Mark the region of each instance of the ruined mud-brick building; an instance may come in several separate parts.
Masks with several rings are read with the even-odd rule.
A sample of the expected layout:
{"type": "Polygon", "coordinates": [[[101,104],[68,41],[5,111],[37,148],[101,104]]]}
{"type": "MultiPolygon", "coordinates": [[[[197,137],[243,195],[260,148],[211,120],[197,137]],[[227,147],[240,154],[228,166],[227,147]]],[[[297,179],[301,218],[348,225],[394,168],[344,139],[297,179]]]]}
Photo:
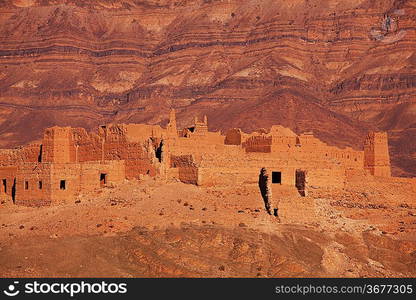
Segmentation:
{"type": "Polygon", "coordinates": [[[169,124],[166,128],[156,125],[130,124],[112,124],[101,126],[96,133],[89,133],[83,128],[53,127],[46,130],[41,141],[19,148],[8,150],[0,150],[0,178],[1,182],[0,197],[21,205],[38,206],[69,201],[80,195],[93,192],[106,186],[116,185],[126,180],[139,180],[144,176],[158,176],[164,179],[176,179],[186,183],[204,186],[251,184],[258,184],[265,201],[274,193],[286,189],[296,192],[305,197],[311,188],[343,188],[348,176],[390,176],[390,163],[386,133],[370,133],[365,142],[364,151],[358,151],[350,148],[342,149],[328,145],[314,137],[312,133],[297,135],[289,129],[281,126],[274,126],[268,131],[262,129],[249,135],[238,129],[229,130],[225,135],[209,131],[207,117],[199,121],[196,117],[193,127],[177,130],[175,112],[171,111],[169,124]]]}

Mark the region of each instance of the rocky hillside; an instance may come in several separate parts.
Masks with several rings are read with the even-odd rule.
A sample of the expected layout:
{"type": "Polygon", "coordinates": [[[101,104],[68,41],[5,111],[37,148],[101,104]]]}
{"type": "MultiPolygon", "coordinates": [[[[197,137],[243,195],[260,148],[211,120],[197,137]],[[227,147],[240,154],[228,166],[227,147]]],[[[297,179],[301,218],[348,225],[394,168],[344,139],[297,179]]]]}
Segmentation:
{"type": "Polygon", "coordinates": [[[410,182],[377,179],[364,182],[350,182],[345,190],[314,190],[305,198],[295,194],[274,192],[274,196],[279,200],[280,218],[267,214],[257,183],[224,187],[199,187],[178,182],[168,182],[145,178],[139,183],[130,180],[118,186],[101,189],[99,193],[84,193],[72,201],[39,208],[16,206],[6,201],[0,201],[0,277],[22,277],[261,277],[265,278],[282,277],[412,277],[416,276],[416,190],[410,182]]]}
{"type": "Polygon", "coordinates": [[[186,225],[182,228],[172,228],[156,231],[140,228],[136,228],[126,234],[109,236],[81,236],[58,238],[39,237],[15,240],[11,245],[5,245],[4,254],[0,258],[0,275],[7,277],[147,277],[155,278],[212,277],[216,278],[229,277],[270,278],[293,277],[411,277],[415,274],[415,261],[413,253],[408,254],[402,249],[414,249],[416,242],[400,241],[364,232],[361,239],[344,233],[338,235],[334,238],[324,233],[291,225],[279,228],[281,236],[271,235],[252,230],[237,228],[233,229],[211,226],[200,227],[186,225]],[[38,252],[43,254],[40,258],[38,252]]]}
{"type": "Polygon", "coordinates": [[[2,147],[15,146],[39,137],[43,128],[56,124],[91,128],[105,122],[127,122],[166,123],[168,109],[177,108],[179,125],[189,125],[194,115],[208,114],[212,129],[240,127],[247,131],[276,124],[288,126],[298,133],[313,130],[318,137],[334,145],[360,147],[365,133],[370,129],[377,128],[390,131],[390,143],[396,175],[416,175],[416,97],[416,0],[277,0],[119,0],[1,0],[0,5],[0,134],[2,147]]]}

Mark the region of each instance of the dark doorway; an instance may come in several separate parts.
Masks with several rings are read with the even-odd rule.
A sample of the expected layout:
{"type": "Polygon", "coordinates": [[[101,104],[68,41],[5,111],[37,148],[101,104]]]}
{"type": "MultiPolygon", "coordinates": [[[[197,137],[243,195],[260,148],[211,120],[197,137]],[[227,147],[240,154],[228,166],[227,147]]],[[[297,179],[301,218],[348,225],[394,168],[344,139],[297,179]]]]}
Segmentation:
{"type": "Polygon", "coordinates": [[[275,184],[281,184],[282,182],[282,176],[281,172],[272,172],[272,183],[275,184]]]}
{"type": "Polygon", "coordinates": [[[42,189],[43,188],[43,184],[42,181],[38,181],[40,182],[38,183],[39,189],[42,189]]]}
{"type": "Polygon", "coordinates": [[[107,184],[107,174],[103,173],[101,173],[100,176],[100,185],[102,186],[107,184]]]}
{"type": "Polygon", "coordinates": [[[65,190],[66,188],[66,181],[65,180],[61,180],[60,183],[60,188],[61,190],[65,190]]]}
{"type": "Polygon", "coordinates": [[[42,162],[42,155],[43,149],[43,145],[40,145],[39,153],[38,158],[38,162],[42,162]]]}
{"type": "Polygon", "coordinates": [[[12,199],[13,203],[15,203],[16,193],[16,179],[14,179],[12,187],[12,199]]]}
{"type": "Polygon", "coordinates": [[[274,208],[273,211],[274,212],[273,215],[277,217],[279,216],[278,213],[278,208],[274,208]]]}
{"type": "Polygon", "coordinates": [[[296,182],[295,184],[298,191],[301,196],[304,197],[306,196],[306,171],[302,170],[296,170],[296,182]]]}
{"type": "Polygon", "coordinates": [[[27,181],[25,181],[25,190],[28,190],[29,188],[29,182],[27,181]]]}
{"type": "Polygon", "coordinates": [[[7,181],[8,180],[4,179],[2,180],[4,193],[7,194],[7,181]]]}

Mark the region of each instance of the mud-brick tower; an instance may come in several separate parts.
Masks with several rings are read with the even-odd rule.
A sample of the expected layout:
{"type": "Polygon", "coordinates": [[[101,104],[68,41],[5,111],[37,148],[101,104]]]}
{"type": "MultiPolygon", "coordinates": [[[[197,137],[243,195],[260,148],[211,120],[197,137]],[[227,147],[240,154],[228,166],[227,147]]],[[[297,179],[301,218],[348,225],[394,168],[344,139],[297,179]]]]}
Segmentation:
{"type": "Polygon", "coordinates": [[[194,119],[194,134],[199,135],[205,135],[208,131],[208,122],[206,114],[203,119],[203,121],[199,121],[197,116],[194,119]]]}
{"type": "Polygon", "coordinates": [[[169,116],[169,122],[167,126],[167,128],[168,134],[170,138],[177,138],[178,134],[177,129],[176,117],[176,113],[174,109],[171,109],[169,116]]]}
{"type": "Polygon", "coordinates": [[[45,130],[42,146],[41,162],[60,163],[70,163],[71,161],[70,145],[71,137],[71,127],[65,127],[63,128],[59,127],[53,127],[45,130]]]}
{"type": "Polygon", "coordinates": [[[388,139],[387,132],[370,132],[365,140],[364,149],[364,168],[371,174],[375,176],[384,177],[391,177],[391,172],[390,159],[388,145],[388,139]]]}
{"type": "Polygon", "coordinates": [[[169,121],[166,129],[166,134],[160,142],[159,150],[160,152],[160,163],[158,166],[158,172],[160,176],[165,179],[168,177],[168,171],[170,167],[171,163],[171,151],[172,147],[175,147],[178,138],[178,134],[176,118],[176,113],[174,109],[171,109],[169,116],[169,121]]]}

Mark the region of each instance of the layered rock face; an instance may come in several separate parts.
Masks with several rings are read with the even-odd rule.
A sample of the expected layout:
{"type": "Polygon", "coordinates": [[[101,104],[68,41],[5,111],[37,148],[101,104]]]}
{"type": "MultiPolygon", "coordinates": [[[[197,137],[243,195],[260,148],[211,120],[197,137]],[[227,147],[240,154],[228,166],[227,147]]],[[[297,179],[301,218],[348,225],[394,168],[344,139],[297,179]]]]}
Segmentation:
{"type": "Polygon", "coordinates": [[[352,0],[346,1],[290,0],[184,0],[180,1],[156,0],[91,1],[71,0],[7,0],[0,3],[0,134],[2,147],[14,146],[27,142],[50,125],[92,127],[102,123],[113,122],[166,124],[170,107],[178,111],[178,126],[188,125],[195,114],[205,115],[220,129],[239,127],[248,132],[261,127],[267,128],[278,123],[299,133],[309,131],[325,141],[338,146],[361,145],[368,130],[376,128],[389,131],[394,175],[415,175],[416,105],[416,44],[416,0],[352,0]]]}

